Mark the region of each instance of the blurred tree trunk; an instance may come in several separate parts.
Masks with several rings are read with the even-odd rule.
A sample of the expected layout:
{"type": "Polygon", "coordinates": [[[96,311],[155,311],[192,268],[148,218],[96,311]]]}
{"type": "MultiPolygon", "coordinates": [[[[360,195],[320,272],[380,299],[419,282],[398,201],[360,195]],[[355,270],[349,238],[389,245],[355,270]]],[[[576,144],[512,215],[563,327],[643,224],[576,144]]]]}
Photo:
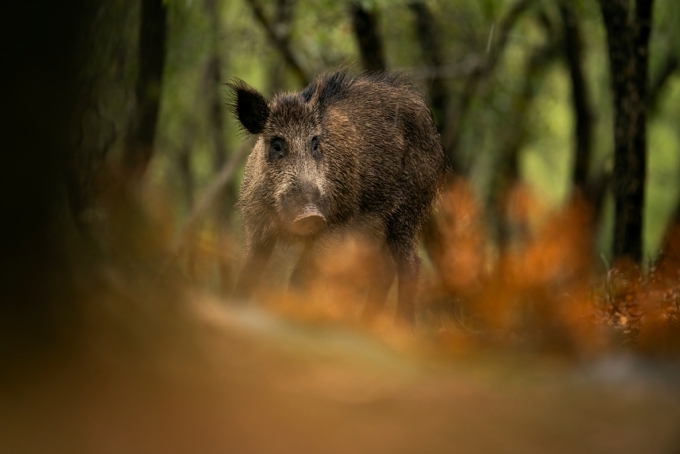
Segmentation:
{"type": "Polygon", "coordinates": [[[82,51],[83,55],[78,78],[78,92],[76,96],[76,108],[72,130],[72,143],[74,151],[69,157],[66,182],[69,206],[82,239],[93,242],[97,223],[102,221],[97,205],[99,196],[106,190],[105,178],[107,171],[105,164],[110,150],[120,143],[122,132],[129,123],[129,106],[134,94],[134,84],[128,79],[136,64],[131,57],[138,45],[133,37],[138,28],[139,10],[132,0],[92,1],[89,23],[83,25],[82,51]]]}
{"type": "MultiPolygon", "coordinates": [[[[206,70],[205,86],[209,105],[209,122],[213,145],[213,168],[215,175],[219,174],[227,162],[228,152],[224,134],[224,121],[223,100],[220,88],[223,82],[221,73],[222,61],[220,50],[220,0],[206,0],[206,12],[210,19],[211,50],[206,70]]],[[[215,221],[218,238],[218,264],[220,289],[225,293],[231,289],[231,276],[232,272],[230,264],[221,253],[225,247],[225,234],[224,229],[229,229],[236,200],[236,188],[232,181],[224,187],[217,198],[215,206],[215,221]]]]}
{"type": "Polygon", "coordinates": [[[575,142],[574,165],[572,176],[573,187],[580,192],[580,195],[592,203],[593,201],[588,186],[588,178],[589,168],[592,152],[592,129],[593,117],[590,105],[590,98],[582,63],[582,38],[577,19],[572,8],[567,2],[563,1],[558,5],[562,21],[564,54],[568,67],[571,84],[571,90],[572,104],[575,118],[574,137],[575,142]]]}
{"type": "Polygon", "coordinates": [[[127,176],[139,176],[144,173],[153,154],[154,141],[160,101],[165,54],[167,19],[167,11],[163,0],[142,0],[142,8],[139,41],[139,50],[138,57],[139,69],[136,88],[136,106],[129,125],[123,159],[125,169],[127,176]]]}
{"type": "Polygon", "coordinates": [[[615,120],[614,125],[614,164],[613,187],[615,203],[615,218],[613,248],[614,259],[628,258],[638,263],[642,260],[643,246],[643,227],[646,166],[646,125],[648,102],[648,50],[651,27],[653,0],[636,0],[634,15],[630,10],[628,0],[599,0],[602,16],[606,27],[609,57],[611,86],[613,94],[615,120]]]}
{"type": "Polygon", "coordinates": [[[196,129],[193,124],[187,128],[182,145],[178,153],[177,163],[181,181],[182,191],[186,208],[189,212],[191,209],[194,201],[195,183],[191,158],[193,147],[194,136],[196,129]]]}
{"type": "MultiPolygon", "coordinates": [[[[222,61],[219,43],[220,31],[219,0],[206,0],[206,12],[209,17],[211,40],[210,54],[207,64],[205,78],[205,90],[208,103],[208,117],[213,146],[213,168],[216,175],[227,162],[228,151],[224,135],[224,115],[223,106],[224,102],[220,88],[223,84],[222,75],[222,61]]],[[[235,191],[232,184],[225,189],[223,196],[217,206],[217,215],[220,222],[229,222],[235,200],[235,191]]]]}
{"type": "Polygon", "coordinates": [[[409,2],[409,7],[415,15],[417,35],[425,63],[433,69],[435,73],[429,85],[430,105],[440,134],[446,122],[446,114],[449,101],[449,94],[444,81],[437,73],[437,69],[443,66],[444,62],[438,27],[436,22],[427,4],[421,1],[409,2]]]}
{"type": "MultiPolygon", "coordinates": [[[[571,95],[574,118],[574,165],[572,173],[572,201],[583,200],[587,204],[593,232],[596,232],[601,219],[605,196],[610,185],[611,173],[602,169],[597,172],[591,172],[592,146],[594,122],[594,117],[590,99],[590,94],[583,66],[583,37],[575,12],[568,0],[564,0],[558,5],[562,24],[563,51],[569,73],[571,85],[571,95]]],[[[593,239],[598,235],[593,233],[593,239]]]]}
{"type": "Polygon", "coordinates": [[[655,262],[657,268],[661,271],[661,275],[670,277],[678,274],[680,267],[680,199],[677,200],[676,206],[662,240],[661,251],[655,262]]]}
{"type": "MultiPolygon", "coordinates": [[[[291,0],[277,0],[274,18],[273,27],[278,30],[278,34],[283,46],[290,47],[290,39],[292,31],[292,24],[295,2],[291,0]]],[[[270,77],[270,91],[273,95],[285,89],[285,61],[281,61],[277,59],[271,62],[270,77]]]]}
{"type": "Polygon", "coordinates": [[[75,242],[66,242],[71,239],[68,205],[63,189],[69,157],[73,152],[71,133],[78,96],[79,57],[84,50],[79,41],[84,34],[84,29],[94,18],[95,5],[90,2],[68,0],[60,2],[38,0],[30,2],[10,2],[4,5],[0,21],[0,39],[3,44],[3,57],[0,67],[2,99],[0,106],[0,141],[4,150],[0,155],[0,202],[4,218],[0,226],[0,380],[5,384],[13,378],[25,379],[25,374],[12,376],[13,367],[30,360],[32,355],[55,347],[55,343],[76,332],[78,306],[75,275],[71,268],[75,242]]]}
{"type": "MultiPolygon", "coordinates": [[[[450,103],[447,109],[446,122],[442,124],[441,133],[448,164],[447,182],[449,186],[453,186],[458,178],[465,176],[467,171],[459,156],[459,144],[463,129],[463,122],[470,109],[473,100],[484,81],[492,75],[506,48],[510,34],[516,24],[535,0],[519,0],[510,7],[500,24],[498,36],[485,59],[472,71],[465,81],[459,99],[454,103],[450,103]]],[[[430,215],[423,231],[423,245],[434,266],[444,283],[448,280],[445,275],[447,267],[443,260],[444,256],[440,251],[445,246],[445,239],[437,221],[434,210],[430,215]]],[[[512,173],[514,164],[510,163],[507,169],[512,173]]]]}
{"type": "Polygon", "coordinates": [[[562,46],[561,40],[553,37],[548,37],[548,42],[534,52],[527,61],[524,71],[524,84],[518,95],[514,99],[508,116],[511,120],[503,132],[499,166],[493,181],[490,193],[491,199],[489,206],[491,213],[492,223],[496,228],[498,247],[501,255],[516,238],[520,238],[525,229],[523,220],[512,214],[514,208],[509,197],[514,189],[520,181],[520,152],[527,139],[528,128],[525,121],[529,116],[530,109],[550,66],[556,61],[562,46]]]}
{"type": "Polygon", "coordinates": [[[378,18],[375,9],[370,10],[364,7],[361,2],[355,1],[350,3],[349,8],[354,31],[358,46],[363,68],[367,71],[372,72],[384,71],[387,68],[384,53],[383,41],[378,26],[378,18]]]}

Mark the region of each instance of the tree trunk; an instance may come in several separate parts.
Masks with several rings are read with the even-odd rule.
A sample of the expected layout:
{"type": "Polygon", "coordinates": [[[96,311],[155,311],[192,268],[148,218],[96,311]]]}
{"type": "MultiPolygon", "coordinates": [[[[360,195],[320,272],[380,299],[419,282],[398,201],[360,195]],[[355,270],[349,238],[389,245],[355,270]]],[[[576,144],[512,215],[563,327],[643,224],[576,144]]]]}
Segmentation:
{"type": "MultiPolygon", "coordinates": [[[[294,2],[291,0],[277,0],[273,26],[279,31],[279,37],[285,47],[290,47],[290,40],[292,29],[292,23],[294,7],[294,2]]],[[[285,89],[285,61],[276,59],[271,62],[270,83],[270,93],[275,94],[285,89]]]]}
{"type": "Polygon", "coordinates": [[[358,45],[363,68],[367,71],[372,72],[384,71],[386,67],[382,37],[379,31],[377,13],[367,9],[359,2],[352,2],[350,5],[350,11],[353,27],[358,45]]]}
{"type": "MultiPolygon", "coordinates": [[[[428,6],[423,1],[416,1],[409,4],[410,9],[413,11],[416,21],[416,28],[422,54],[426,64],[432,67],[436,74],[438,68],[442,67],[444,63],[442,53],[441,43],[439,39],[439,31],[435,20],[428,6]]],[[[436,75],[432,78],[430,85],[430,106],[440,133],[446,123],[446,115],[449,99],[449,95],[443,78],[436,75]]]]}
{"type": "Polygon", "coordinates": [[[89,2],[36,0],[31,2],[10,2],[4,5],[0,29],[3,52],[0,115],[2,126],[0,133],[3,151],[0,155],[0,202],[3,218],[0,228],[0,373],[2,381],[17,378],[24,380],[27,369],[23,368],[21,376],[12,376],[12,366],[30,361],[32,353],[44,353],[43,349],[53,349],[56,342],[74,333],[79,301],[70,255],[77,243],[64,233],[72,226],[68,221],[68,207],[63,189],[66,165],[73,150],[70,135],[78,97],[77,80],[80,71],[77,56],[82,55],[83,48],[80,44],[82,25],[93,19],[96,6],[89,2]]]}
{"type": "Polygon", "coordinates": [[[123,157],[125,169],[128,176],[138,176],[144,173],[152,156],[160,101],[165,54],[167,18],[166,6],[162,0],[142,0],[142,6],[138,59],[139,65],[139,71],[136,88],[136,106],[128,130],[127,141],[123,157]]]}
{"type": "MultiPolygon", "coordinates": [[[[209,17],[211,26],[211,53],[206,67],[205,84],[206,97],[208,101],[208,117],[213,146],[213,168],[216,175],[221,170],[227,160],[228,152],[224,134],[224,123],[223,100],[220,88],[223,84],[221,72],[222,62],[219,46],[220,27],[219,18],[219,0],[206,0],[206,11],[209,17]]],[[[232,184],[226,190],[216,208],[217,212],[218,222],[228,221],[233,208],[235,193],[232,184]]]]}
{"type": "Polygon", "coordinates": [[[573,187],[592,204],[593,202],[588,186],[588,177],[592,146],[592,121],[593,117],[589,99],[589,93],[582,63],[582,39],[577,20],[572,9],[567,2],[562,2],[559,6],[563,29],[563,44],[564,54],[568,67],[571,84],[571,92],[572,102],[575,119],[574,138],[575,142],[574,165],[572,176],[573,187]]]}
{"type": "Polygon", "coordinates": [[[533,53],[526,62],[524,73],[524,84],[521,91],[513,100],[510,118],[515,119],[508,124],[503,132],[499,166],[491,190],[489,207],[492,212],[492,224],[496,226],[497,242],[500,253],[503,254],[511,243],[526,230],[526,226],[520,224],[525,220],[513,221],[511,213],[513,208],[510,204],[508,197],[520,180],[520,152],[527,139],[527,126],[525,122],[537,93],[545,77],[546,72],[558,57],[561,46],[561,41],[548,36],[549,41],[533,53]]]}
{"type": "Polygon", "coordinates": [[[651,27],[652,0],[638,0],[633,22],[628,5],[628,0],[600,0],[601,11],[607,31],[607,38],[609,53],[610,75],[614,106],[614,164],[613,187],[615,203],[615,218],[613,248],[614,260],[627,258],[639,263],[642,259],[643,247],[643,224],[646,166],[646,133],[648,69],[648,46],[651,27]]]}
{"type": "Polygon", "coordinates": [[[187,211],[188,212],[192,209],[194,200],[195,184],[193,171],[191,163],[191,157],[193,145],[193,136],[195,133],[195,127],[189,127],[185,135],[181,148],[179,149],[177,161],[178,170],[180,175],[182,193],[187,211]]]}
{"type": "MultiPolygon", "coordinates": [[[[213,142],[213,167],[216,178],[227,162],[228,152],[224,134],[224,122],[223,101],[220,89],[223,82],[221,74],[222,62],[219,43],[220,31],[219,9],[220,4],[219,0],[206,0],[206,11],[209,17],[211,26],[211,53],[207,66],[205,84],[209,106],[209,121],[213,142]]],[[[215,225],[219,239],[218,246],[221,252],[225,248],[226,240],[225,229],[229,227],[236,200],[236,189],[234,183],[230,182],[222,190],[217,199],[214,210],[215,216],[215,225]]],[[[217,254],[217,263],[220,289],[225,295],[231,288],[231,276],[232,272],[231,265],[223,254],[217,254]]]]}
{"type": "MultiPolygon", "coordinates": [[[[456,103],[450,103],[447,109],[446,122],[442,123],[441,136],[447,159],[447,184],[452,186],[461,181],[457,178],[465,175],[467,170],[460,159],[458,147],[463,130],[463,121],[467,114],[480,85],[492,74],[503,54],[509,39],[510,32],[524,13],[532,4],[534,0],[518,0],[510,9],[501,22],[497,39],[489,54],[470,74],[465,81],[461,96],[456,103]]],[[[432,261],[443,282],[447,281],[446,273],[447,267],[442,261],[443,254],[438,249],[444,246],[444,235],[437,222],[435,213],[431,212],[423,232],[423,243],[428,255],[432,261]]],[[[513,172],[511,162],[508,171],[513,172]]]]}

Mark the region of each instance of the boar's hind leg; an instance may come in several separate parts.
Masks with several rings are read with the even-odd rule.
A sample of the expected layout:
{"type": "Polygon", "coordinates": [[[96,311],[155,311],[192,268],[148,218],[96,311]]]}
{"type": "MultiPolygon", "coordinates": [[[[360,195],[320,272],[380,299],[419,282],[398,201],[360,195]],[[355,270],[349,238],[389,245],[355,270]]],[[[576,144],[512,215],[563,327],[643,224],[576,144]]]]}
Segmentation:
{"type": "Polygon", "coordinates": [[[274,248],[276,241],[275,239],[269,239],[252,245],[246,259],[244,266],[238,279],[234,293],[234,298],[246,298],[250,296],[258,283],[261,276],[274,248]]]}
{"type": "Polygon", "coordinates": [[[405,251],[400,251],[397,260],[398,288],[398,302],[396,312],[397,320],[411,325],[415,324],[415,311],[414,302],[416,294],[420,261],[415,248],[411,250],[405,251]]]}
{"type": "Polygon", "coordinates": [[[389,255],[389,249],[385,243],[380,249],[378,258],[380,262],[372,276],[372,279],[362,317],[363,321],[370,321],[383,309],[387,295],[394,279],[395,273],[394,263],[389,255]]]}
{"type": "Polygon", "coordinates": [[[398,302],[396,312],[396,317],[399,322],[404,322],[411,325],[415,324],[415,311],[414,302],[416,294],[420,260],[417,254],[416,239],[415,228],[410,230],[411,225],[404,218],[409,219],[406,215],[400,223],[397,215],[396,221],[388,225],[388,234],[387,241],[397,266],[398,286],[398,302]]]}

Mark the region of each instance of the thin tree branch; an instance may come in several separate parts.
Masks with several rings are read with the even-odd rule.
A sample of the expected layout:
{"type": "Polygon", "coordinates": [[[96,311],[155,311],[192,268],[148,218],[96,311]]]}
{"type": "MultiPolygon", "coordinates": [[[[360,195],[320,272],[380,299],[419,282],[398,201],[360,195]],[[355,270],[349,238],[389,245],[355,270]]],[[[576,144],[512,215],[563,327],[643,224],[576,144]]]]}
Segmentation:
{"type": "Polygon", "coordinates": [[[257,0],[246,0],[251,8],[256,18],[264,28],[270,41],[277,49],[291,70],[302,86],[306,86],[310,83],[311,79],[296,56],[293,52],[288,39],[282,34],[278,32],[272,23],[267,17],[262,7],[257,0]]]}

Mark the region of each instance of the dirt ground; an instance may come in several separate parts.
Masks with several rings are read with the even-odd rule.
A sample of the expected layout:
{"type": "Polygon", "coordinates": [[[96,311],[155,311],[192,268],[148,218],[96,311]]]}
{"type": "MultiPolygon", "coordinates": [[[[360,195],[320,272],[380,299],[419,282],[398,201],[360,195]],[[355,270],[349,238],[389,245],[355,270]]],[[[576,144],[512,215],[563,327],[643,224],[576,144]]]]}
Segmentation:
{"type": "Polygon", "coordinates": [[[680,394],[672,373],[631,359],[611,358],[576,363],[557,359],[517,358],[501,354],[427,359],[403,352],[355,330],[293,323],[256,309],[229,309],[207,298],[182,314],[181,322],[138,324],[93,322],[88,332],[68,350],[27,365],[10,380],[5,380],[0,395],[0,452],[5,453],[375,453],[672,453],[680,452],[680,394]]]}

